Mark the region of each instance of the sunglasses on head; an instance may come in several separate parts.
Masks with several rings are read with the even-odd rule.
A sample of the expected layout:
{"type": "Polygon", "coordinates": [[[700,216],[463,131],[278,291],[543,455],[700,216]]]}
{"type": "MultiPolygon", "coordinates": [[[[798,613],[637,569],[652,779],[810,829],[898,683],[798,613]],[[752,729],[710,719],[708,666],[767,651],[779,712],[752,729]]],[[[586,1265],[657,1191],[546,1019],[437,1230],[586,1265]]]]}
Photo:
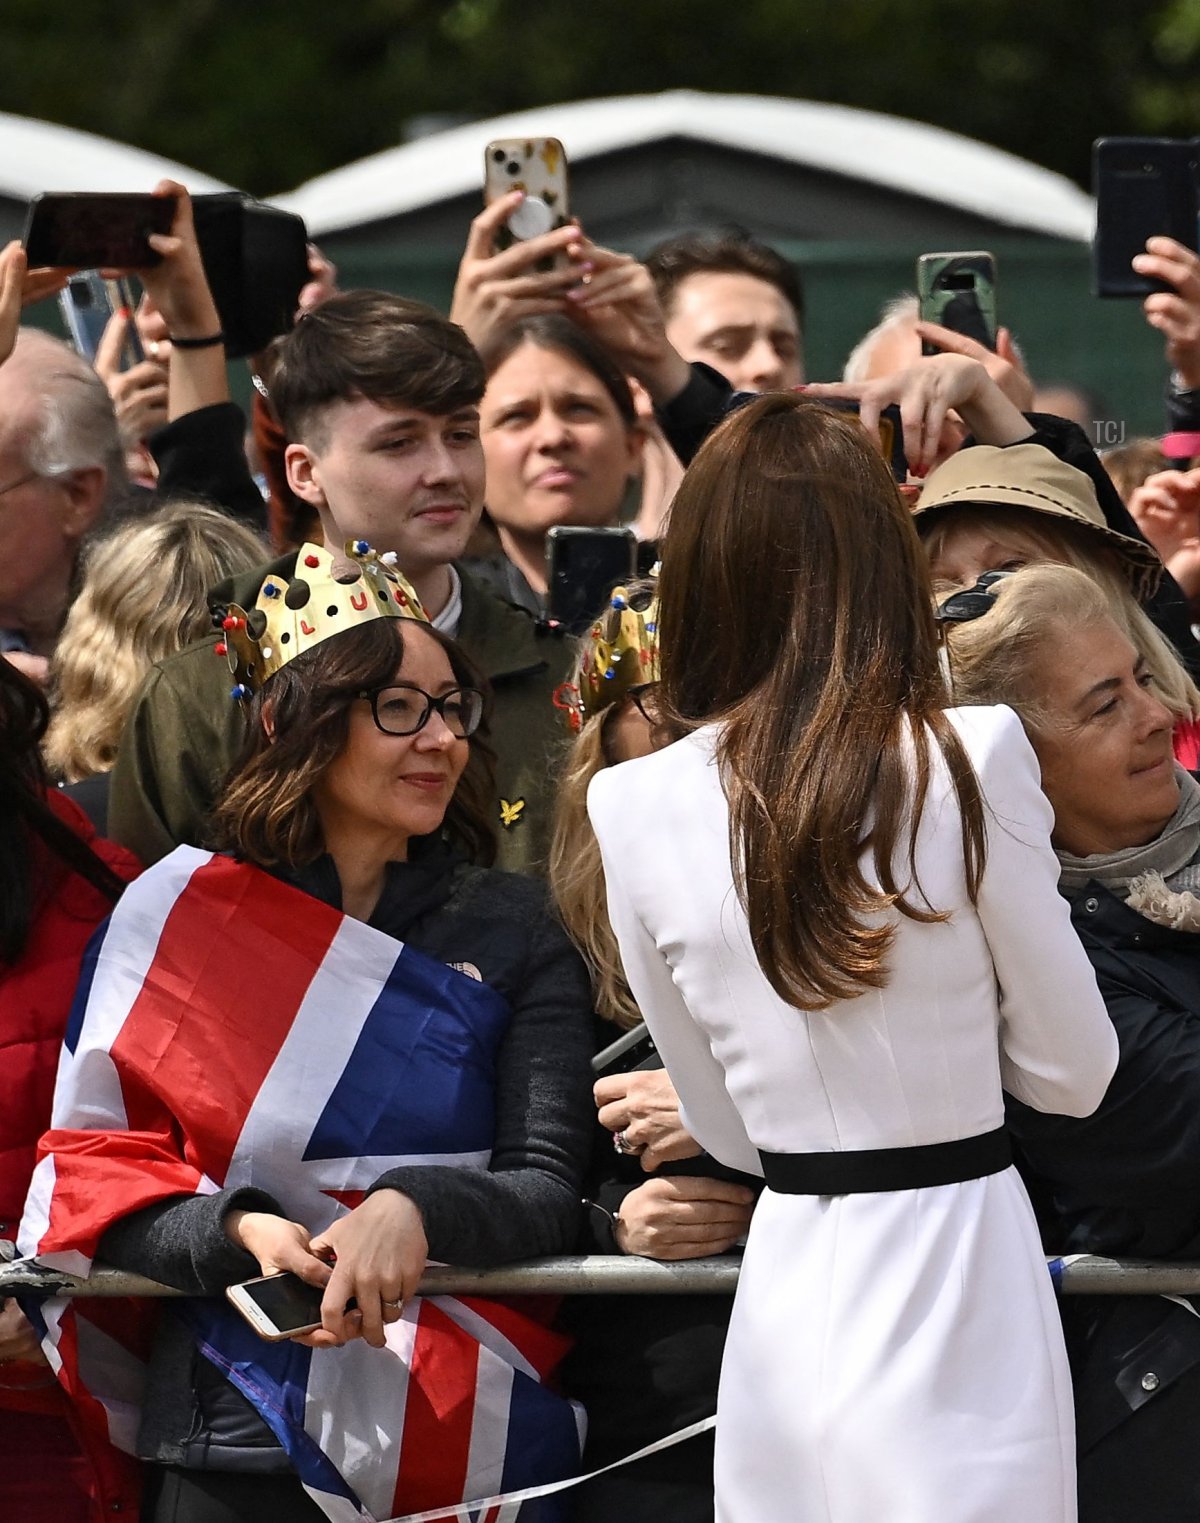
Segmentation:
{"type": "Polygon", "coordinates": [[[1013,573],[1009,571],[995,570],[983,573],[972,587],[953,593],[936,607],[935,618],[939,624],[960,623],[970,622],[989,613],[995,606],[995,587],[1003,579],[1013,573]]]}

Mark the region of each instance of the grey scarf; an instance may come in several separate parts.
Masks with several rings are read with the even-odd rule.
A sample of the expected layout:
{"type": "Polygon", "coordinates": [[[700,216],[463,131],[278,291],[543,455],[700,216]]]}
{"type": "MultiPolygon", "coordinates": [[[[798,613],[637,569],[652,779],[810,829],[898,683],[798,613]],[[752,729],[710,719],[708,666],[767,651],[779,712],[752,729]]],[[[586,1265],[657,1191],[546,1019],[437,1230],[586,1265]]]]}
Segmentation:
{"type": "Polygon", "coordinates": [[[1184,769],[1177,765],[1174,772],[1180,789],[1180,801],[1174,816],[1151,842],[1114,852],[1080,857],[1064,851],[1057,851],[1061,869],[1060,886],[1067,893],[1081,889],[1095,879],[1123,899],[1137,899],[1133,906],[1146,914],[1142,899],[1146,880],[1175,894],[1200,891],[1200,784],[1184,769]]]}

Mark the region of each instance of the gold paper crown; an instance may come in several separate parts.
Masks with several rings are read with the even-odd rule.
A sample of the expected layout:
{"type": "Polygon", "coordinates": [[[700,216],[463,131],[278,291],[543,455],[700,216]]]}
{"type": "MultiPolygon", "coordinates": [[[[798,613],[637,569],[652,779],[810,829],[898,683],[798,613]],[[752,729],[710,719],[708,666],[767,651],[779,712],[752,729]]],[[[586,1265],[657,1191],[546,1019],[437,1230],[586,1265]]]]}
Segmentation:
{"type": "Polygon", "coordinates": [[[578,666],[578,686],[567,684],[555,694],[556,705],[566,711],[571,729],[579,731],[583,721],[622,701],[632,687],[659,681],[659,651],[657,635],[658,601],[652,579],[629,587],[614,588],[609,607],[598,618],[581,644],[578,666]]]}
{"type": "Polygon", "coordinates": [[[272,572],[265,577],[253,608],[248,611],[231,603],[221,623],[222,637],[215,648],[218,655],[226,657],[237,682],[230,695],[235,699],[247,698],[291,660],[339,632],[383,618],[407,618],[430,622],[413,587],[394,567],[392,552],[380,557],[364,540],[347,541],[345,554],[357,564],[358,576],[349,582],[334,579],[334,558],[326,548],[309,544],[301,546],[291,580],[272,572]]]}

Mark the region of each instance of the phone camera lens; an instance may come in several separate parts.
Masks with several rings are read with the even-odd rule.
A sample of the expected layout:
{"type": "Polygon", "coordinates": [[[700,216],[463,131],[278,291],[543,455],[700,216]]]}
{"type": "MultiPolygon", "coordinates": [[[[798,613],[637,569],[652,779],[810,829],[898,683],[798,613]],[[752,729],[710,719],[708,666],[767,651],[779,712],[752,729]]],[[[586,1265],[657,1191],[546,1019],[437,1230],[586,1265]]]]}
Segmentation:
{"type": "Polygon", "coordinates": [[[85,282],[72,284],[72,299],[75,306],[81,309],[89,309],[93,304],[91,290],[85,282]]]}
{"type": "Polygon", "coordinates": [[[519,162],[515,160],[510,160],[505,167],[507,173],[511,176],[515,176],[521,173],[521,166],[519,162]]]}
{"type": "Polygon", "coordinates": [[[493,161],[497,163],[503,163],[506,157],[505,150],[501,149],[497,149],[493,151],[493,161]]]}

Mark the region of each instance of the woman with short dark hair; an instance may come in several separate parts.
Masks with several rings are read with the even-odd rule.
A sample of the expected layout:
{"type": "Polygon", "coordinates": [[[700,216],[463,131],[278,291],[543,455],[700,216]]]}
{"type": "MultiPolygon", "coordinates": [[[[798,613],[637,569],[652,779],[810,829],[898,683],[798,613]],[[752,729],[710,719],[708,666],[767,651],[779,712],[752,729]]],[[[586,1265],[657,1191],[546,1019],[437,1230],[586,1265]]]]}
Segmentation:
{"type": "Polygon", "coordinates": [[[722,423],[690,466],[674,505],[660,572],[661,715],[687,733],[669,747],[596,774],[588,795],[625,975],[679,1094],[684,1124],[719,1162],[765,1177],[747,1243],[720,1376],[715,1463],[716,1513],[725,1522],[929,1523],[932,1518],[1070,1523],[1074,1515],[1073,1424],[1065,1353],[1032,1212],[1014,1168],[1003,1126],[1002,1086],[1038,1109],[1087,1115],[1101,1100],[1117,1059],[1112,1028],[1061,898],[1035,759],[1014,715],[1004,709],[946,710],[925,558],[884,460],[857,423],[796,396],[768,395],[722,423]]]}
{"type": "Polygon", "coordinates": [[[100,945],[73,1057],[59,1081],[55,1128],[43,1142],[55,1172],[34,1189],[24,1228],[31,1252],[96,1256],[205,1298],[249,1277],[288,1270],[322,1291],[319,1328],[298,1341],[264,1344],[221,1301],[194,1299],[168,1305],[155,1342],[137,1444],[151,1474],[146,1516],[155,1523],[341,1516],[356,1503],[381,1519],[568,1475],[579,1460],[574,1413],[541,1382],[562,1350],[554,1334],[517,1310],[446,1300],[411,1302],[428,1259],[482,1266],[564,1251],[574,1240],[586,1153],[590,1000],[586,973],[533,880],[487,870],[489,773],[483,685],[459,650],[425,623],[415,594],[357,541],[347,567],[307,545],[291,579],[269,573],[253,609],[230,609],[220,643],[249,707],[250,732],[213,821],[228,856],[182,847],[151,869],[100,945]],[[86,1220],[63,1204],[91,1186],[100,1200],[86,1220]]]}

